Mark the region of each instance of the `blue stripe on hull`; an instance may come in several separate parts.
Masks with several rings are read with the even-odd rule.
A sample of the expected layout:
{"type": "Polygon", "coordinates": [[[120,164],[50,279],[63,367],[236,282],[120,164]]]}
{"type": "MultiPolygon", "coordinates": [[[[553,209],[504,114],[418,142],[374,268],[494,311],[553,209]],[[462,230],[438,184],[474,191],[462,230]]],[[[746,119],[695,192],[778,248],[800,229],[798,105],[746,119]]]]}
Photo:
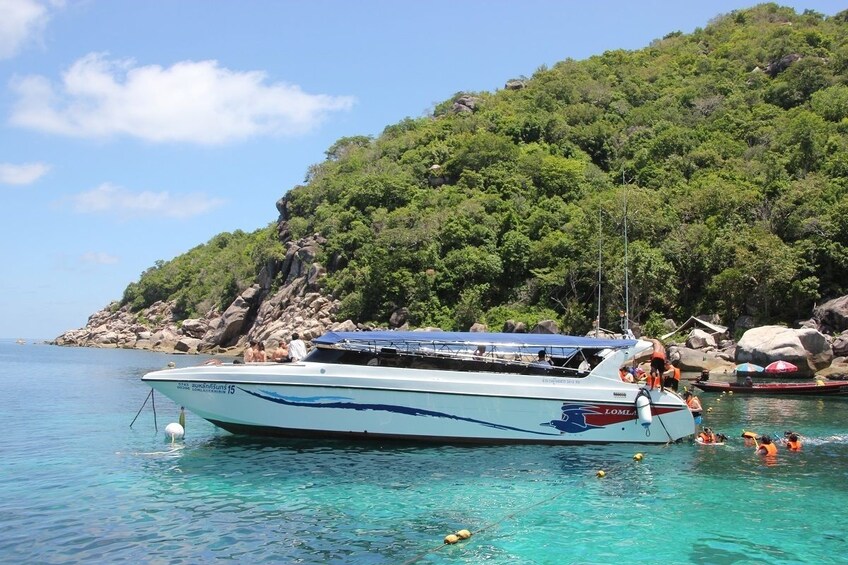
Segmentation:
{"type": "Polygon", "coordinates": [[[441,418],[478,424],[495,429],[512,431],[542,436],[558,436],[561,434],[534,430],[530,430],[435,411],[398,405],[380,404],[366,404],[352,402],[350,398],[344,397],[289,397],[266,391],[262,393],[254,392],[238,387],[241,391],[261,399],[280,404],[299,407],[340,409],[362,411],[379,411],[414,416],[441,418]],[[325,399],[331,401],[326,403],[325,399]]]}

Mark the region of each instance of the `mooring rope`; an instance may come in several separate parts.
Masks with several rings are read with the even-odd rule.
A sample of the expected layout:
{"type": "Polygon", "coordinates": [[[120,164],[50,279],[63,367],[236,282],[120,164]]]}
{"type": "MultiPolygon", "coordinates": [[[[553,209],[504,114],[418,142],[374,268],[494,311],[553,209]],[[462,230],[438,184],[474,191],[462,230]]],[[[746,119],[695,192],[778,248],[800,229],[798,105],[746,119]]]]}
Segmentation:
{"type": "Polygon", "coordinates": [[[152,387],[147,397],[129,426],[131,428],[137,419],[146,404],[149,398],[152,402],[154,418],[154,423],[155,429],[158,433],[158,426],[157,422],[155,404],[154,390],[152,387]]]}

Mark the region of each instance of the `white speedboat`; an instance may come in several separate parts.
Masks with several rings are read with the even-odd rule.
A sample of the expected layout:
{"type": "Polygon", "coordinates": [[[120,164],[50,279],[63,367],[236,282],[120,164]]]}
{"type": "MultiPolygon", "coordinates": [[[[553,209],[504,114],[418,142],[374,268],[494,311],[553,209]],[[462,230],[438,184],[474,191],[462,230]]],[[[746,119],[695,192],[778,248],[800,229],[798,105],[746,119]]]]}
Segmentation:
{"type": "Polygon", "coordinates": [[[651,390],[620,380],[617,369],[652,344],[647,342],[544,334],[376,331],[372,332],[330,332],[313,341],[315,349],[300,363],[263,363],[204,365],[146,373],[142,380],[197,415],[233,433],[304,438],[384,438],[452,443],[663,443],[694,435],[694,420],[684,401],[672,391],[651,390]]]}

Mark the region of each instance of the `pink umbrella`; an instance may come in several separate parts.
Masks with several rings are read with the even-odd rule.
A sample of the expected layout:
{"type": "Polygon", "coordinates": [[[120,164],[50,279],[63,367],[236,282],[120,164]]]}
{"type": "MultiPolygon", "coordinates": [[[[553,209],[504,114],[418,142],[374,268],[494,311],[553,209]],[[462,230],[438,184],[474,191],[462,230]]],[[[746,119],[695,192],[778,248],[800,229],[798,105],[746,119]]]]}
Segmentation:
{"type": "Polygon", "coordinates": [[[786,361],[780,360],[771,363],[764,368],[765,372],[770,373],[785,373],[794,372],[798,370],[798,366],[786,361]]]}

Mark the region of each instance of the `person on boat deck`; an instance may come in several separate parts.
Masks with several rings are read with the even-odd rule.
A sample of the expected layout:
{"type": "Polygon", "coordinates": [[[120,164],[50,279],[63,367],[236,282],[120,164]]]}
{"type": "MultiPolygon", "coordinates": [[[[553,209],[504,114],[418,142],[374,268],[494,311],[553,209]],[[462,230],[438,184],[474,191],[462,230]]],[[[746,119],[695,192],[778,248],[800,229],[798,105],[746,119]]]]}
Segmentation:
{"type": "Polygon", "coordinates": [[[784,443],[790,451],[800,451],[802,446],[799,436],[793,432],[787,432],[788,436],[784,438],[784,443]]]}
{"type": "Polygon", "coordinates": [[[549,368],[551,367],[551,362],[547,358],[546,350],[542,349],[538,351],[537,360],[532,363],[532,366],[536,367],[549,368]]]}
{"type": "Polygon", "coordinates": [[[626,366],[622,366],[619,370],[619,376],[623,382],[634,383],[635,381],[633,376],[629,370],[626,366]]]}
{"type": "Polygon", "coordinates": [[[760,438],[759,446],[755,442],[756,448],[756,453],[768,456],[776,456],[778,452],[777,447],[772,441],[769,435],[765,435],[760,438]]]}
{"type": "Polygon", "coordinates": [[[275,362],[279,363],[288,361],[288,349],[283,341],[279,341],[276,348],[273,351],[271,355],[271,359],[275,362]]]}
{"type": "Polygon", "coordinates": [[[474,355],[474,357],[480,358],[484,357],[486,350],[486,346],[484,345],[479,345],[475,351],[473,355],[474,355]]]}
{"type": "Polygon", "coordinates": [[[669,370],[668,370],[665,375],[664,388],[670,388],[676,392],[678,391],[681,374],[679,366],[680,362],[676,360],[671,362],[669,370]]]}
{"type": "Polygon", "coordinates": [[[254,349],[253,358],[253,362],[267,362],[267,354],[265,348],[264,342],[259,341],[254,349]]]}
{"type": "Polygon", "coordinates": [[[292,362],[297,362],[304,358],[307,353],[305,343],[300,338],[298,333],[292,333],[292,339],[288,346],[288,355],[292,362]]]}
{"type": "Polygon", "coordinates": [[[692,413],[696,426],[702,424],[702,411],[703,409],[699,399],[690,392],[686,391],[683,396],[684,400],[692,413]]]}
{"type": "Polygon", "coordinates": [[[654,388],[655,385],[662,389],[662,380],[666,365],[666,353],[665,348],[660,340],[653,338],[649,340],[653,345],[653,349],[650,362],[650,377],[654,378],[649,380],[649,388],[654,388]]]}
{"type": "Polygon", "coordinates": [[[248,347],[244,351],[243,355],[244,363],[250,363],[254,362],[254,350],[256,345],[256,341],[250,341],[248,347]]]}

